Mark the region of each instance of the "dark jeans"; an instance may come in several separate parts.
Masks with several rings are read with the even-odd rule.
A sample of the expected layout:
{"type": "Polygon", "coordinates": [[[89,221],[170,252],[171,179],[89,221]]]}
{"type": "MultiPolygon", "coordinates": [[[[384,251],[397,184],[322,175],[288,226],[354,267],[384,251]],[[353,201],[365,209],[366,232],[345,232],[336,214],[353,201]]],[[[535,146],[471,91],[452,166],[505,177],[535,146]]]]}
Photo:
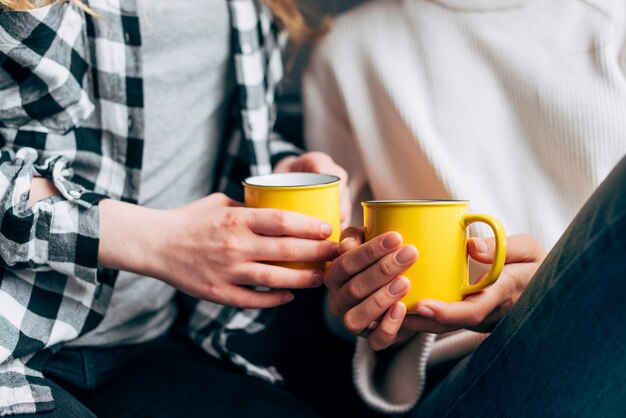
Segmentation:
{"type": "Polygon", "coordinates": [[[251,378],[213,359],[182,337],[175,334],[142,345],[99,349],[64,349],[51,358],[43,371],[56,384],[52,386],[56,409],[39,417],[107,417],[256,417],[273,416],[305,417],[316,416],[310,410],[323,417],[346,417],[375,418],[383,416],[370,410],[360,401],[352,383],[351,360],[354,346],[333,336],[326,327],[321,314],[324,295],[324,288],[295,291],[296,297],[292,303],[279,307],[275,318],[264,331],[250,336],[253,341],[249,346],[252,354],[262,351],[270,364],[275,364],[286,380],[285,387],[274,387],[255,378],[251,378]]]}
{"type": "Polygon", "coordinates": [[[56,407],[53,411],[37,416],[54,418],[105,417],[318,417],[311,409],[282,388],[274,386],[259,379],[250,377],[210,357],[195,346],[179,337],[170,335],[152,342],[135,346],[119,347],[107,350],[89,349],[78,349],[64,350],[47,363],[44,373],[57,383],[52,386],[56,407]]]}
{"type": "Polygon", "coordinates": [[[623,159],[589,200],[544,262],[521,298],[484,343],[469,357],[465,359],[414,408],[410,417],[626,417],[626,159],[623,159]]]}

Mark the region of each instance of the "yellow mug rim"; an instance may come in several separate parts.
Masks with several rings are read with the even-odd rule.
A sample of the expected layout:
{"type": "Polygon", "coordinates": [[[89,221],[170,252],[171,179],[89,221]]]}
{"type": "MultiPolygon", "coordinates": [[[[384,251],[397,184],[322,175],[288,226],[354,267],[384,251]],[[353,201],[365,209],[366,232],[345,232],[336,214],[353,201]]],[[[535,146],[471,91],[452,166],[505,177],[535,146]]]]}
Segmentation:
{"type": "Polygon", "coordinates": [[[318,173],[294,172],[287,173],[274,173],[263,175],[252,176],[248,177],[242,181],[243,187],[255,190],[286,190],[309,189],[324,188],[333,186],[339,182],[340,178],[336,176],[328,174],[318,173]],[[321,179],[311,184],[289,184],[285,185],[259,184],[254,184],[250,182],[267,177],[279,178],[282,177],[294,177],[294,175],[321,179]]]}
{"type": "Polygon", "coordinates": [[[383,206],[387,207],[394,206],[457,206],[465,205],[469,204],[469,200],[434,199],[425,199],[423,200],[416,199],[412,200],[372,200],[361,202],[362,207],[372,207],[383,206]]]}

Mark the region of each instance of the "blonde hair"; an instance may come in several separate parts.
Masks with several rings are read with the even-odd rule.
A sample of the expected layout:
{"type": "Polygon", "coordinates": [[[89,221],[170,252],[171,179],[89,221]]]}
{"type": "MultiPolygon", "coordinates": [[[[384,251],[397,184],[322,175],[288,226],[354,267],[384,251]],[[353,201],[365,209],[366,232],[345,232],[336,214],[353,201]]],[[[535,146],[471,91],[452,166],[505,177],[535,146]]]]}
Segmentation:
{"type": "MultiPolygon", "coordinates": [[[[278,20],[285,28],[293,40],[298,43],[310,38],[315,37],[322,33],[326,30],[326,23],[322,24],[319,28],[313,29],[308,25],[302,13],[296,4],[296,0],[261,0],[274,14],[278,20]]],[[[10,10],[28,10],[34,8],[34,0],[0,0],[0,6],[10,10]]],[[[57,1],[66,2],[71,1],[89,13],[93,14],[89,8],[79,0],[59,0],[57,1]]],[[[50,0],[51,3],[58,0],[50,0]]]]}
{"type": "Polygon", "coordinates": [[[289,34],[291,39],[298,43],[300,43],[308,39],[317,37],[327,32],[330,23],[325,19],[317,28],[312,28],[306,21],[301,11],[297,5],[295,0],[261,0],[272,12],[278,20],[285,28],[289,34]]]}

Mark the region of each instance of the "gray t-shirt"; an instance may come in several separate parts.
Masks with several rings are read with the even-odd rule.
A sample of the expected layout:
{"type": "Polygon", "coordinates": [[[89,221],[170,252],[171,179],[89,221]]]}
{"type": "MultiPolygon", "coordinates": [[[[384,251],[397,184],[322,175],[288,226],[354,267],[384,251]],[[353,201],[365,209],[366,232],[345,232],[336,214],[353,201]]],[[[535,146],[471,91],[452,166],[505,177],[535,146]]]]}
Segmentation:
{"type": "MultiPolygon", "coordinates": [[[[230,34],[229,17],[226,0],[191,0],[187,1],[152,0],[140,2],[145,104],[145,139],[140,199],[140,205],[155,208],[171,208],[178,207],[207,195],[210,191],[218,146],[224,131],[228,100],[235,86],[230,61],[230,34]]],[[[152,339],[164,333],[172,324],[177,313],[173,298],[176,289],[160,281],[122,271],[117,280],[112,299],[104,319],[96,329],[70,344],[76,346],[102,346],[137,343],[152,339]]]]}

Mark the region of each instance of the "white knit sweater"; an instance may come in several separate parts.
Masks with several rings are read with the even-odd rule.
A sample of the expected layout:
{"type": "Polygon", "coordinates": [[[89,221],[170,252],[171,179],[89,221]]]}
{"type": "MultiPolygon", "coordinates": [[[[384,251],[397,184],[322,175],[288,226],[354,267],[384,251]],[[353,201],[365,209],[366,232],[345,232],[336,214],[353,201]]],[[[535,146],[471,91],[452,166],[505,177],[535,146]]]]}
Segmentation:
{"type": "MultiPolygon", "coordinates": [[[[356,215],[360,214],[359,198],[370,195],[378,199],[458,198],[471,200],[471,210],[501,218],[509,234],[530,233],[550,249],[584,202],[626,152],[626,2],[614,0],[374,0],[337,19],[331,33],[316,50],[304,81],[307,146],[327,152],[349,171],[351,189],[355,193],[356,215]]],[[[354,358],[355,385],[368,404],[384,412],[406,411],[416,403],[422,391],[427,363],[467,354],[485,337],[468,332],[434,342],[434,335],[420,335],[411,341],[388,368],[386,380],[373,382],[372,373],[377,357],[360,338],[354,358]]],[[[482,234],[480,227],[472,233],[482,234]]]]}

